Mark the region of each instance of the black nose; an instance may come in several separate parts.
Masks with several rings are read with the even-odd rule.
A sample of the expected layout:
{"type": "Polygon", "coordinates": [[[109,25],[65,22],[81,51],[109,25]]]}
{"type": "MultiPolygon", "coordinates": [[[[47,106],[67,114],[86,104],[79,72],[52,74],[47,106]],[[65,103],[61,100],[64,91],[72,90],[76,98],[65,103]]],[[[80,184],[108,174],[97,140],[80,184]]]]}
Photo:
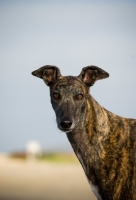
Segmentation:
{"type": "Polygon", "coordinates": [[[59,124],[62,129],[67,129],[71,127],[72,123],[72,121],[68,118],[62,118],[59,124]]]}

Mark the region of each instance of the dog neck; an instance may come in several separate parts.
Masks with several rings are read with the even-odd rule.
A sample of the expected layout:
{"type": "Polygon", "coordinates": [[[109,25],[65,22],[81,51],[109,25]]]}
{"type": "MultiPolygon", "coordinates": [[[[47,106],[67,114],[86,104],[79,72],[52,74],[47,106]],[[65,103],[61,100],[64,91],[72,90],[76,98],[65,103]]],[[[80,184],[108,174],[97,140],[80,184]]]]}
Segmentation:
{"type": "MultiPolygon", "coordinates": [[[[95,171],[97,162],[101,159],[102,154],[101,156],[100,154],[102,151],[103,145],[101,145],[106,137],[108,137],[109,129],[108,122],[109,122],[107,114],[105,109],[100,106],[92,97],[90,97],[87,102],[87,106],[85,107],[89,110],[85,110],[86,115],[82,121],[75,129],[68,133],[67,134],[68,139],[71,144],[73,149],[81,164],[89,181],[93,182],[92,183],[97,185],[97,180],[95,171]]],[[[104,154],[104,150],[103,148],[103,152],[104,154]]]]}

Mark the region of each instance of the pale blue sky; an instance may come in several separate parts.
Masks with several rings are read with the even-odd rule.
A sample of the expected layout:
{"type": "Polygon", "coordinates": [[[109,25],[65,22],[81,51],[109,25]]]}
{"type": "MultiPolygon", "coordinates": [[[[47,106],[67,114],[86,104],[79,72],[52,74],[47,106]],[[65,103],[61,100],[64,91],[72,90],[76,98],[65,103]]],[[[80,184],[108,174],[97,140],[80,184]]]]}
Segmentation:
{"type": "Polygon", "coordinates": [[[78,75],[83,67],[90,65],[96,65],[110,73],[110,78],[97,82],[91,90],[91,93],[98,102],[107,109],[119,115],[126,117],[136,118],[136,23],[136,1],[84,1],[40,1],[0,1],[0,67],[1,71],[0,86],[0,152],[20,150],[24,149],[27,142],[31,140],[38,140],[44,149],[53,150],[70,150],[71,148],[64,133],[61,133],[57,128],[55,120],[55,115],[50,104],[49,94],[49,90],[43,82],[43,81],[30,75],[32,71],[46,64],[53,64],[60,68],[63,75],[78,75]]]}

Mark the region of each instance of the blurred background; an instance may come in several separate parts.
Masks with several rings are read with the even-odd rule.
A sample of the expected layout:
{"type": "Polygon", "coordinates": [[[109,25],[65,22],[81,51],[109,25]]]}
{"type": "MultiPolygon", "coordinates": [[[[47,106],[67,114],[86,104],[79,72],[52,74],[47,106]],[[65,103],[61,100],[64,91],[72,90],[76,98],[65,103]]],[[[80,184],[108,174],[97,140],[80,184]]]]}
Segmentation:
{"type": "MultiPolygon", "coordinates": [[[[60,68],[62,75],[79,75],[83,67],[90,65],[95,65],[103,69],[109,73],[110,77],[102,81],[98,81],[91,89],[92,96],[105,108],[118,115],[130,118],[136,118],[136,49],[136,0],[117,0],[113,1],[109,0],[62,0],[32,0],[0,0],[0,100],[0,150],[1,154],[0,165],[1,169],[0,178],[0,198],[11,200],[13,195],[13,199],[29,199],[34,197],[28,194],[32,188],[28,186],[21,191],[27,195],[21,198],[20,191],[17,194],[10,194],[16,191],[17,184],[22,182],[22,188],[28,180],[23,177],[31,173],[29,181],[34,180],[35,169],[39,169],[42,178],[47,168],[52,169],[51,174],[60,172],[60,176],[52,179],[52,191],[55,190],[56,181],[62,177],[61,183],[64,185],[64,176],[68,183],[65,173],[69,176],[78,171],[82,180],[76,180],[75,185],[71,186],[75,190],[60,190],[61,196],[57,195],[59,200],[64,199],[61,191],[65,191],[65,200],[66,198],[66,192],[73,194],[67,199],[89,199],[90,189],[76,158],[73,158],[72,149],[64,133],[60,132],[57,128],[55,120],[55,115],[50,103],[49,88],[44,84],[42,80],[32,76],[31,72],[44,65],[55,65],[60,68]],[[35,152],[38,152],[38,156],[44,153],[48,154],[45,166],[43,161],[39,162],[35,161],[35,152]],[[64,161],[65,165],[60,165],[60,161],[64,159],[64,152],[69,161],[64,161]],[[12,185],[17,170],[19,179],[12,185]],[[4,157],[9,154],[14,158],[19,157],[15,163],[14,159],[4,157]],[[56,165],[51,162],[52,158],[57,160],[56,165]],[[65,172],[67,166],[69,166],[70,174],[65,172]],[[54,156],[54,153],[61,154],[59,158],[54,156]],[[85,184],[77,186],[80,181],[85,184]],[[21,178],[20,176],[23,171],[25,175],[21,178]],[[59,172],[54,170],[62,168],[59,172]],[[33,161],[29,162],[28,156],[33,161]],[[71,171],[71,163],[73,167],[71,171]],[[64,175],[61,174],[64,170],[64,175]],[[4,194],[4,187],[6,192],[4,194]]],[[[41,183],[41,178],[35,177],[36,182],[40,183],[47,186],[48,180],[46,176],[46,183],[41,183]]],[[[43,194],[43,198],[48,200],[57,199],[57,197],[47,196],[43,194]]],[[[41,198],[38,194],[44,193],[38,188],[37,200],[41,198]]],[[[74,184],[73,178],[69,182],[74,184]]],[[[43,187],[43,192],[48,190],[43,187]]],[[[67,184],[65,188],[70,188],[67,184]]],[[[35,184],[35,188],[39,187],[35,184]]]]}

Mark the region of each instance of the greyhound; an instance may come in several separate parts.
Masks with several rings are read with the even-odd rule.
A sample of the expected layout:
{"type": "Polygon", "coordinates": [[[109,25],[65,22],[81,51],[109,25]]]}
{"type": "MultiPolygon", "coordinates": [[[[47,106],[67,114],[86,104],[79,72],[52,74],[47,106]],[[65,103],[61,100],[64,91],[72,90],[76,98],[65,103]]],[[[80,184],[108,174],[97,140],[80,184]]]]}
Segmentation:
{"type": "Polygon", "coordinates": [[[98,80],[104,79],[109,77],[108,73],[100,68],[95,66],[88,66],[83,68],[79,76],[76,77],[72,76],[62,76],[59,69],[56,66],[46,65],[33,72],[31,74],[44,80],[45,84],[50,87],[51,104],[56,114],[56,120],[58,128],[62,131],[66,133],[68,139],[71,144],[74,151],[81,164],[92,189],[98,200],[136,200],[136,120],[134,119],[123,118],[112,113],[100,106],[90,94],[89,91],[90,87],[98,80]]]}

